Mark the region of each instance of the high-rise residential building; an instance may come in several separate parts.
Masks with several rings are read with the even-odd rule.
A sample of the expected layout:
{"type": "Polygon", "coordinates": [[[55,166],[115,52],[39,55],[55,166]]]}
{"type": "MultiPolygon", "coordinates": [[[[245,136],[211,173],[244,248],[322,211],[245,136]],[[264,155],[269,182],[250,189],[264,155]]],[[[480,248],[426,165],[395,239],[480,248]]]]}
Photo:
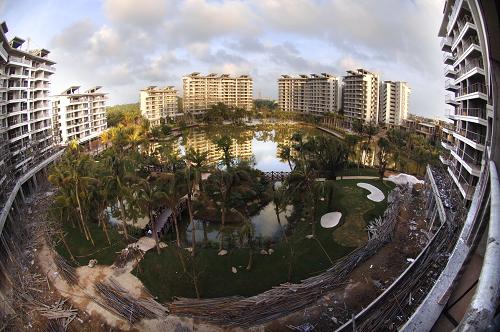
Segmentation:
{"type": "Polygon", "coordinates": [[[363,69],[358,69],[356,70],[348,71],[348,75],[344,77],[343,94],[343,111],[348,123],[352,124],[353,121],[357,119],[367,123],[377,123],[379,115],[379,75],[363,69]]]}
{"type": "Polygon", "coordinates": [[[0,164],[0,198],[4,195],[9,186],[19,177],[32,169],[34,165],[38,164],[51,155],[53,146],[49,89],[51,76],[55,71],[54,62],[48,58],[49,51],[44,49],[29,50],[24,47],[24,40],[16,36],[9,41],[5,34],[9,31],[4,21],[0,26],[0,164]]]}
{"type": "Polygon", "coordinates": [[[282,75],[278,82],[278,102],[281,110],[286,111],[301,112],[315,114],[323,114],[340,111],[341,103],[341,79],[332,75],[325,73],[320,74],[302,75],[295,77],[287,75],[282,75]]]}
{"type": "Polygon", "coordinates": [[[477,183],[484,163],[485,153],[491,133],[490,123],[492,123],[493,111],[491,96],[489,60],[488,62],[487,42],[479,6],[475,1],[460,1],[446,1],[443,20],[439,33],[442,38],[441,45],[443,53],[445,88],[449,93],[446,97],[446,102],[451,108],[446,114],[454,122],[453,129],[443,129],[447,138],[443,145],[449,152],[450,156],[444,156],[444,160],[453,160],[448,167],[448,171],[463,196],[468,199],[472,198],[477,183]]]}
{"type": "Polygon", "coordinates": [[[241,108],[250,111],[253,106],[253,81],[251,77],[247,75],[242,75],[234,77],[227,74],[211,74],[203,76],[198,73],[194,73],[183,77],[183,111],[195,114],[203,113],[213,105],[219,103],[223,103],[228,106],[241,108]]]}
{"type": "Polygon", "coordinates": [[[150,86],[140,91],[140,108],[142,116],[148,119],[151,125],[155,126],[160,125],[161,119],[174,118],[178,115],[178,101],[177,90],[175,90],[173,86],[162,87],[150,86]]]}
{"type": "Polygon", "coordinates": [[[307,80],[307,75],[301,75],[297,77],[293,77],[288,75],[282,75],[278,80],[278,105],[282,111],[299,112],[305,112],[305,84],[307,80]]]}
{"type": "Polygon", "coordinates": [[[107,128],[106,109],[106,93],[102,92],[100,85],[80,93],[80,86],[71,86],[60,94],[53,97],[52,102],[54,137],[55,142],[65,144],[73,140],[77,140],[80,144],[89,142],[99,138],[102,133],[107,128]]]}
{"type": "Polygon", "coordinates": [[[403,119],[407,119],[408,115],[409,98],[411,90],[406,82],[396,81],[383,81],[380,86],[380,98],[379,121],[388,125],[401,125],[403,119]]]}

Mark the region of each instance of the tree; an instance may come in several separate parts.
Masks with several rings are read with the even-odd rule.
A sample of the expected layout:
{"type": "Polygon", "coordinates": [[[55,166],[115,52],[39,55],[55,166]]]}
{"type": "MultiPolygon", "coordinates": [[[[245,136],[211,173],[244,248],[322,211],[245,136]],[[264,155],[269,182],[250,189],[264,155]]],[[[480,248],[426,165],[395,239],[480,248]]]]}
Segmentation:
{"type": "Polygon", "coordinates": [[[60,194],[69,197],[75,207],[77,207],[76,211],[79,218],[79,226],[86,239],[94,243],[87,221],[86,214],[90,209],[88,203],[89,190],[92,183],[95,179],[91,176],[94,165],[89,156],[81,153],[81,148],[76,141],[71,141],[62,159],[52,170],[48,178],[51,183],[58,187],[60,194]]]}
{"type": "Polygon", "coordinates": [[[371,122],[365,127],[365,132],[368,136],[368,143],[371,143],[372,137],[378,133],[379,129],[371,122]]]}
{"type": "Polygon", "coordinates": [[[365,131],[365,127],[362,120],[358,119],[354,119],[353,123],[352,121],[352,126],[353,130],[359,134],[363,134],[365,131]]]}
{"type": "Polygon", "coordinates": [[[279,154],[279,158],[282,160],[286,160],[290,168],[290,171],[294,170],[293,169],[291,159],[292,161],[292,157],[291,150],[290,146],[279,144],[278,147],[279,154]]]}
{"type": "Polygon", "coordinates": [[[228,136],[225,135],[215,140],[214,142],[219,150],[221,150],[223,154],[222,159],[223,164],[229,169],[232,166],[233,158],[231,154],[232,139],[228,136]]]}
{"type": "Polygon", "coordinates": [[[137,199],[140,207],[143,213],[147,215],[149,220],[150,225],[156,245],[157,253],[160,254],[161,252],[159,244],[158,232],[157,225],[157,219],[154,212],[161,204],[166,198],[166,194],[160,190],[151,178],[146,179],[141,179],[135,189],[137,199]]]}
{"type": "Polygon", "coordinates": [[[280,215],[285,212],[289,203],[289,198],[287,194],[287,188],[283,184],[280,188],[276,189],[273,183],[273,198],[274,208],[278,224],[281,230],[282,234],[282,238],[284,238],[286,244],[289,248],[290,254],[289,258],[288,277],[289,282],[292,276],[292,264],[294,255],[293,246],[289,241],[284,228],[282,224],[280,215]]]}
{"type": "Polygon", "coordinates": [[[182,175],[178,173],[162,173],[159,180],[161,184],[160,189],[165,195],[165,201],[166,205],[171,211],[172,220],[175,228],[177,246],[181,247],[180,235],[178,225],[178,220],[177,209],[184,198],[184,196],[187,191],[185,183],[181,178],[182,175]]]}
{"type": "Polygon", "coordinates": [[[389,152],[390,144],[389,142],[386,138],[382,137],[378,140],[377,146],[378,145],[379,150],[377,154],[379,166],[379,176],[380,180],[383,180],[389,157],[389,152]]]}
{"type": "MultiPolygon", "coordinates": [[[[347,146],[348,152],[348,157],[353,159],[357,159],[355,158],[356,154],[356,148],[358,144],[360,141],[360,137],[356,135],[346,135],[345,138],[345,142],[347,146]]],[[[358,168],[359,170],[359,162],[357,162],[358,168]]]]}

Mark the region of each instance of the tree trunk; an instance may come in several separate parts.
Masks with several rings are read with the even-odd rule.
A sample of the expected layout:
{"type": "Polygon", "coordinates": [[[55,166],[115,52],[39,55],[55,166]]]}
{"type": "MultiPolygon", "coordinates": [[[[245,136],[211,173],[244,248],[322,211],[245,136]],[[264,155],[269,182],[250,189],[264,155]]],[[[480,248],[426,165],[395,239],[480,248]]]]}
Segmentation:
{"type": "Polygon", "coordinates": [[[76,186],[75,191],[77,201],[79,212],[80,217],[82,224],[83,230],[84,228],[84,234],[86,231],[86,237],[88,241],[89,239],[94,247],[95,245],[92,236],[89,229],[84,220],[81,203],[79,198],[78,191],[78,186],[76,186]]]}
{"type": "Polygon", "coordinates": [[[190,221],[191,229],[192,251],[190,255],[195,256],[196,246],[196,241],[195,226],[192,211],[191,193],[188,193],[187,204],[189,217],[190,221]]]}
{"type": "Polygon", "coordinates": [[[253,261],[253,250],[251,247],[249,250],[249,260],[247,265],[246,270],[250,271],[252,267],[253,261]]]}
{"type": "Polygon", "coordinates": [[[122,219],[121,222],[124,233],[125,240],[128,241],[129,238],[128,235],[127,227],[126,222],[125,210],[124,205],[122,199],[118,198],[117,200],[119,205],[120,213],[122,219]]]}
{"type": "Polygon", "coordinates": [[[206,226],[206,222],[204,221],[202,222],[203,228],[204,243],[204,247],[207,248],[208,246],[208,235],[206,226]]]}
{"type": "Polygon", "coordinates": [[[171,214],[175,229],[176,233],[176,237],[177,245],[180,249],[181,247],[180,238],[178,226],[176,215],[176,214],[173,209],[171,214]]]}
{"type": "Polygon", "coordinates": [[[149,217],[151,225],[152,231],[153,229],[153,234],[155,241],[157,252],[160,256],[161,252],[159,245],[159,241],[157,228],[156,221],[153,216],[151,209],[149,209],[149,217]]]}
{"type": "Polygon", "coordinates": [[[111,243],[108,232],[106,222],[107,224],[107,221],[102,219],[102,212],[99,212],[99,220],[102,225],[103,229],[104,232],[109,245],[111,245],[111,243]]]}

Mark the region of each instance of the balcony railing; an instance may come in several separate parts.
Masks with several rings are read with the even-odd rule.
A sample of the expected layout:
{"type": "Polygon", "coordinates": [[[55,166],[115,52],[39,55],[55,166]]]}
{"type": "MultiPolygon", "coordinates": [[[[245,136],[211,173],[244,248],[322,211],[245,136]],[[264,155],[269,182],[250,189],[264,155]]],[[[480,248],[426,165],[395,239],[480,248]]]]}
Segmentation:
{"type": "Polygon", "coordinates": [[[462,41],[462,47],[458,47],[457,50],[457,59],[461,57],[464,53],[471,45],[475,45],[479,47],[479,41],[477,36],[470,36],[462,41]]]}
{"type": "Polygon", "coordinates": [[[487,112],[485,108],[461,108],[461,107],[455,109],[455,115],[460,116],[476,117],[479,118],[486,120],[486,116],[487,112]]]}
{"type": "Polygon", "coordinates": [[[470,61],[464,66],[458,70],[458,77],[460,77],[464,75],[471,70],[475,68],[477,68],[484,69],[483,62],[481,58],[477,58],[470,61]]]}
{"type": "Polygon", "coordinates": [[[464,129],[459,128],[459,129],[456,130],[457,133],[462,136],[478,144],[484,145],[486,136],[481,134],[477,133],[464,129]]]}
{"type": "Polygon", "coordinates": [[[469,94],[476,93],[480,93],[487,94],[487,89],[485,84],[479,83],[475,83],[465,87],[461,88],[458,93],[459,96],[463,96],[469,94]]]}
{"type": "Polygon", "coordinates": [[[453,80],[450,79],[445,81],[445,89],[448,90],[455,90],[459,89],[459,86],[455,84],[453,80]]]}
{"type": "Polygon", "coordinates": [[[21,63],[31,66],[32,62],[29,60],[28,60],[13,56],[10,56],[9,61],[15,61],[13,62],[21,63]]]}
{"type": "Polygon", "coordinates": [[[441,40],[440,45],[442,50],[444,51],[449,50],[451,51],[452,39],[451,37],[443,37],[441,40]]]}
{"type": "Polygon", "coordinates": [[[479,155],[473,156],[467,153],[466,153],[464,149],[457,149],[457,151],[456,152],[459,157],[467,163],[472,165],[475,166],[480,166],[481,164],[482,159],[482,155],[479,155]]]}

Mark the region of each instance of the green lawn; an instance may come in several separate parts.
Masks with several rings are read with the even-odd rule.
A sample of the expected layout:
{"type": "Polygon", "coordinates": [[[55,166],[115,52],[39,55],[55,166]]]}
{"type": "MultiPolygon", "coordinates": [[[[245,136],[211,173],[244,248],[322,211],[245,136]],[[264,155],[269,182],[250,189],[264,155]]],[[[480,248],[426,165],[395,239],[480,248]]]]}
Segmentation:
{"type": "MultiPolygon", "coordinates": [[[[93,223],[89,224],[90,231],[94,241],[95,246],[93,246],[91,242],[86,240],[84,236],[80,231],[78,227],[73,228],[69,222],[62,225],[66,234],[66,241],[72,253],[79,265],[87,265],[90,259],[97,259],[99,265],[111,265],[114,261],[118,252],[126,246],[123,235],[119,234],[117,228],[109,228],[108,231],[111,242],[110,246],[102,229],[97,227],[97,224],[93,223]]],[[[56,247],[57,252],[67,259],[69,263],[73,263],[67,250],[61,241],[56,247]]]]}
{"type": "MultiPolygon", "coordinates": [[[[227,256],[217,256],[217,249],[200,249],[194,263],[187,258],[188,273],[184,273],[178,254],[178,250],[172,246],[163,250],[161,256],[153,251],[148,252],[136,273],[148,289],[162,301],[169,301],[175,296],[194,297],[195,293],[192,281],[193,267],[198,278],[198,286],[202,297],[215,297],[237,295],[248,296],[257,294],[281,283],[288,281],[289,248],[283,241],[273,246],[275,252],[271,255],[265,256],[255,253],[252,271],[245,270],[249,253],[248,249],[231,249],[227,256]],[[231,271],[231,267],[236,267],[238,271],[235,275],[231,271]]],[[[359,180],[341,180],[327,183],[326,187],[333,189],[332,199],[326,200],[318,207],[316,225],[316,240],[305,239],[306,234],[311,234],[311,225],[306,222],[297,222],[289,239],[294,251],[292,282],[296,282],[321,272],[332,265],[319,244],[320,243],[332,260],[341,258],[368,239],[365,228],[367,222],[382,214],[386,207],[386,200],[377,204],[365,198],[369,192],[356,186],[359,180]],[[339,210],[343,215],[341,224],[333,229],[323,229],[318,222],[323,213],[339,210]]],[[[395,186],[391,183],[383,183],[377,180],[362,180],[378,187],[386,194],[395,186]]]]}

